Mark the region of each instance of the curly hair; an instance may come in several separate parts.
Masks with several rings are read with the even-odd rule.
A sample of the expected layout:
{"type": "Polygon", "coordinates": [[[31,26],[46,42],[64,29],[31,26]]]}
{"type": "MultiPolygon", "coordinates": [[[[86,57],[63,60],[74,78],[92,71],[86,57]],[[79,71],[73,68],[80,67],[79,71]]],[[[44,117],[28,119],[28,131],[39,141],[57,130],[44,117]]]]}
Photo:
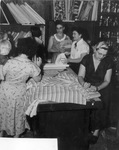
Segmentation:
{"type": "Polygon", "coordinates": [[[32,37],[40,37],[42,34],[40,28],[36,26],[31,26],[30,30],[32,35],[32,37]]]}
{"type": "Polygon", "coordinates": [[[13,52],[13,55],[14,57],[20,55],[20,54],[24,54],[28,56],[30,59],[32,57],[36,54],[37,48],[36,42],[31,38],[29,37],[27,38],[22,38],[18,39],[17,44],[16,50],[13,52]]]}

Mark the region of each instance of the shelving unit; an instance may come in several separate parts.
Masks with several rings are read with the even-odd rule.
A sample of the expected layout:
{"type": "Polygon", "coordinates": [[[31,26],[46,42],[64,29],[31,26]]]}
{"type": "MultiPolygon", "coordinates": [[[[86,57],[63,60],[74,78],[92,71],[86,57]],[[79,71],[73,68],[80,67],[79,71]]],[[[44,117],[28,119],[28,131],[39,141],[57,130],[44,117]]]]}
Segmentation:
{"type": "Polygon", "coordinates": [[[116,85],[119,86],[119,0],[100,0],[99,4],[98,19],[98,24],[97,29],[98,33],[97,33],[99,38],[104,39],[107,41],[110,47],[110,52],[113,57],[114,57],[115,67],[115,71],[116,85]]]}
{"type": "Polygon", "coordinates": [[[32,7],[25,2],[17,3],[19,4],[12,2],[6,2],[6,4],[3,0],[1,1],[0,2],[0,32],[8,33],[13,40],[15,42],[16,42],[18,38],[22,38],[26,37],[30,35],[30,27],[33,26],[39,26],[37,27],[41,28],[43,36],[42,37],[44,43],[45,45],[45,21],[36,11],[32,9],[32,7]]]}

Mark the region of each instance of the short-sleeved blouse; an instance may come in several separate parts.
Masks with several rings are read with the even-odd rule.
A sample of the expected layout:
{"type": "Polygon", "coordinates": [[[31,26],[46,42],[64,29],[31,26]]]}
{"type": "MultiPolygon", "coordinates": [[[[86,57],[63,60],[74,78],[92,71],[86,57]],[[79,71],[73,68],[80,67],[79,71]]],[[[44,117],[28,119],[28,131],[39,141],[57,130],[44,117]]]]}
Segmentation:
{"type": "Polygon", "coordinates": [[[95,71],[93,60],[93,55],[89,54],[90,55],[86,55],[82,60],[81,63],[84,67],[85,66],[86,71],[85,76],[85,81],[90,83],[94,85],[96,85],[101,84],[104,80],[104,78],[106,74],[107,70],[112,69],[113,67],[113,62],[111,58],[109,57],[105,57],[100,63],[97,69],[95,71]]]}
{"type": "Polygon", "coordinates": [[[8,60],[8,62],[4,65],[3,70],[4,76],[5,74],[5,79],[7,82],[18,83],[26,83],[26,80],[30,77],[34,77],[39,75],[40,73],[40,68],[38,66],[28,59],[26,59],[19,57],[18,57],[8,60]]]}
{"type": "Polygon", "coordinates": [[[81,54],[85,53],[89,54],[89,46],[82,38],[81,40],[77,42],[78,41],[74,41],[72,44],[71,51],[71,57],[72,59],[76,59],[81,57],[81,54]],[[76,46],[75,47],[75,45],[76,45],[76,46]]]}

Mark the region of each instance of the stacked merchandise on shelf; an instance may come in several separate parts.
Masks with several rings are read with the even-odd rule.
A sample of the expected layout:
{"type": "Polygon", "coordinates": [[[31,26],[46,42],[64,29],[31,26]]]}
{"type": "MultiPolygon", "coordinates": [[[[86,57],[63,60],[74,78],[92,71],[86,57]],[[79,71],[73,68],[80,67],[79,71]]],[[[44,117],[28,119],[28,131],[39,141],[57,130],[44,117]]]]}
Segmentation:
{"type": "MultiPolygon", "coordinates": [[[[3,1],[1,1],[0,10],[0,25],[25,25],[29,26],[28,25],[32,26],[33,25],[38,25],[40,24],[45,25],[45,20],[34,10],[25,2],[26,3],[17,4],[12,2],[8,3],[6,3],[3,1]]],[[[30,36],[30,32],[28,31],[18,31],[20,32],[13,31],[9,31],[8,34],[11,34],[13,38],[14,41],[17,41],[18,37],[19,38],[30,36]]]]}
{"type": "Polygon", "coordinates": [[[98,6],[99,2],[98,0],[89,0],[91,1],[87,0],[53,0],[54,16],[54,20],[60,20],[69,21],[73,20],[86,21],[97,21],[98,10],[98,6]]]}
{"type": "Polygon", "coordinates": [[[119,0],[101,0],[100,3],[99,20],[99,38],[103,38],[106,39],[111,49],[111,53],[114,57],[114,59],[116,66],[116,77],[118,82],[119,80],[119,28],[118,30],[119,22],[119,0]]]}
{"type": "Polygon", "coordinates": [[[54,15],[54,20],[65,20],[66,18],[65,8],[66,8],[65,4],[65,0],[55,0],[53,1],[54,15]]]}
{"type": "MultiPolygon", "coordinates": [[[[115,27],[115,28],[118,27],[119,23],[119,19],[118,15],[119,11],[119,0],[112,1],[112,0],[105,1],[101,0],[101,4],[99,20],[99,26],[108,27],[109,29],[109,30],[104,31],[100,31],[99,36],[101,38],[110,38],[113,42],[113,39],[117,39],[114,41],[117,43],[119,43],[119,32],[115,31],[111,31],[110,29],[115,27]]],[[[110,45],[111,47],[113,43],[110,40],[110,45]]]]}

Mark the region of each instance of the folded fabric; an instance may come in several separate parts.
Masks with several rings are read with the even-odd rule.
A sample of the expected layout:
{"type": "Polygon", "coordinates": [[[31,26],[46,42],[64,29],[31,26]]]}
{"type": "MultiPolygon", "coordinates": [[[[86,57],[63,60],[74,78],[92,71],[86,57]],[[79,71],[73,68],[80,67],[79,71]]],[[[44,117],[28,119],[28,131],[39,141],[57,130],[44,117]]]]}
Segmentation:
{"type": "Polygon", "coordinates": [[[65,61],[67,59],[65,55],[65,53],[62,53],[58,55],[56,59],[55,64],[64,64],[62,60],[64,59],[65,61]]]}
{"type": "Polygon", "coordinates": [[[39,103],[45,103],[49,101],[45,100],[41,100],[37,99],[36,101],[35,99],[27,109],[25,113],[27,115],[31,117],[38,115],[37,114],[37,107],[39,103]]]}

